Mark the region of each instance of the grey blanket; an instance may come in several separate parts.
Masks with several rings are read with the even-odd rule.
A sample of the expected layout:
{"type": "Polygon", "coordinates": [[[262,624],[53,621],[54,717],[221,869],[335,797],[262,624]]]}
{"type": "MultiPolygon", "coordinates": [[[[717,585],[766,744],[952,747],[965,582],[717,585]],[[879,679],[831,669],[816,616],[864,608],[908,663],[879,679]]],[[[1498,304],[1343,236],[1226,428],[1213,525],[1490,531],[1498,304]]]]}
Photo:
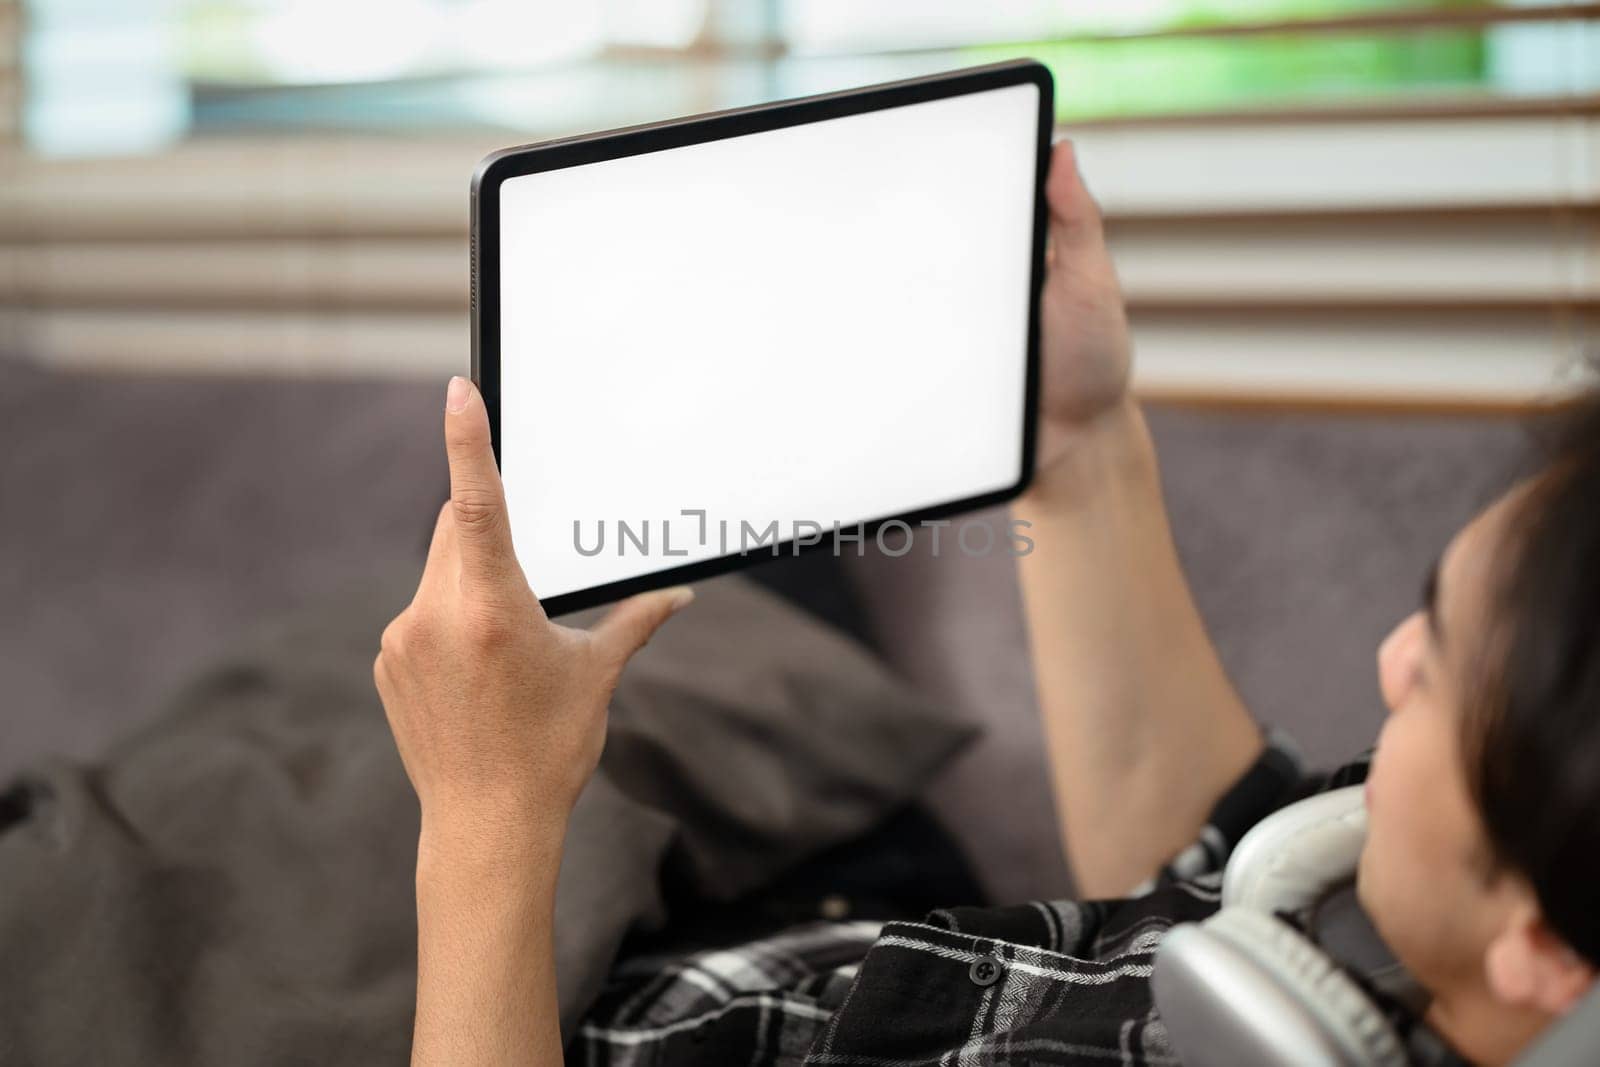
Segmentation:
{"type": "MultiPolygon", "coordinates": [[[[408,570],[336,598],[316,613],[270,626],[179,692],[167,714],[93,765],[43,764],[0,791],[0,1062],[7,1064],[400,1063],[408,1057],[415,984],[414,865],[418,813],[371,684],[370,667],[383,625],[408,599],[417,576],[408,570]]],[[[626,932],[664,919],[659,873],[669,858],[705,898],[728,898],[754,888],[822,848],[862,832],[917,791],[976,732],[970,724],[902,684],[860,647],[742,578],[701,583],[697,602],[669,624],[629,667],[617,692],[603,765],[574,812],[557,899],[557,957],[563,1026],[570,1028],[594,996],[626,932]]]]}

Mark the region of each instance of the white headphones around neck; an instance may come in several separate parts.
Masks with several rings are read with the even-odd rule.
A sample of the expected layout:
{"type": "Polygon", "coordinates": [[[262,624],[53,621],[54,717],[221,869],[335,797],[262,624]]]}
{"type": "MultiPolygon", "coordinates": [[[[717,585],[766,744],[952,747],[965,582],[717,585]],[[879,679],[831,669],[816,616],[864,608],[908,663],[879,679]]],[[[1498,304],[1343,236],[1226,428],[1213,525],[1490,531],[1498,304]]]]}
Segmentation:
{"type": "MultiPolygon", "coordinates": [[[[1287,806],[1257,824],[1235,847],[1224,872],[1221,909],[1207,920],[1170,929],[1157,950],[1152,978],[1154,1002],[1184,1067],[1410,1067],[1416,1041],[1429,1039],[1425,1032],[1412,1035],[1411,1045],[1395,1023],[1396,1015],[1421,1013],[1428,996],[1392,957],[1354,899],[1355,872],[1367,828],[1363,786],[1353,786],[1323,793],[1287,806]]],[[[1598,987],[1518,1061],[1515,1067],[1593,1067],[1600,1062],[1600,991],[1598,987]]]]}

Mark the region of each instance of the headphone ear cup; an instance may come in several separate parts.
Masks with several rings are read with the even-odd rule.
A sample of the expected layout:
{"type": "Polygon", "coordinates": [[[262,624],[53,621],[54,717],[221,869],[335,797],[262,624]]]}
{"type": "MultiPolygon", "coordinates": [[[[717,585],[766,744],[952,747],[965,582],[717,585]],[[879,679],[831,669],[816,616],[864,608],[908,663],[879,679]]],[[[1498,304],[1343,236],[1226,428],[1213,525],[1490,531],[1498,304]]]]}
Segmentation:
{"type": "Polygon", "coordinates": [[[1206,932],[1230,945],[1276,979],[1293,999],[1302,1004],[1351,1063],[1383,1067],[1407,1067],[1411,1060],[1396,1030],[1372,999],[1321,949],[1288,924],[1272,916],[1247,908],[1224,908],[1200,924],[1206,932]]]}

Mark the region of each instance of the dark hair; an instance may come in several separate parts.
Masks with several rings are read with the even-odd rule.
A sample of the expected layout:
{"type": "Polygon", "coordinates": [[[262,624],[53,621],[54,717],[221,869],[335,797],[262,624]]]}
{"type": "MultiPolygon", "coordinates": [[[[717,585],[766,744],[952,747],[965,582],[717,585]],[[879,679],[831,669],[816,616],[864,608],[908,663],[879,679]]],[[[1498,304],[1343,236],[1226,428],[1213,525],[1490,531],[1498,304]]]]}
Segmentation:
{"type": "Polygon", "coordinates": [[[1575,952],[1600,966],[1600,390],[1559,409],[1544,429],[1546,462],[1511,507],[1489,595],[1490,644],[1486,645],[1484,682],[1462,723],[1467,781],[1485,827],[1496,867],[1516,871],[1531,884],[1547,922],[1575,952]]]}

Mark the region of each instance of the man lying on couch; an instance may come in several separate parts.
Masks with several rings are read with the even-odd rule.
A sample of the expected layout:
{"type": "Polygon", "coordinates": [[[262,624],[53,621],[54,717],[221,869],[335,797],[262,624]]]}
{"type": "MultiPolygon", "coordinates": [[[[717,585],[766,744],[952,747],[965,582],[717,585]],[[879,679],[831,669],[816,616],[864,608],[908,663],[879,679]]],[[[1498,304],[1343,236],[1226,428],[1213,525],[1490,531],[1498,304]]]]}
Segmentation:
{"type": "MultiPolygon", "coordinates": [[[[1379,680],[1390,714],[1375,752],[1330,775],[1311,775],[1260,730],[1229,684],[1190,597],[1169,533],[1151,441],[1128,387],[1130,339],[1099,219],[1066,143],[1056,146],[1049,181],[1051,264],[1043,298],[1043,404],[1037,481],[1014,510],[1032,523],[1036,549],[1019,564],[1065,846],[1087,902],[938,910],[920,922],[820,924],[710,951],[631,964],[566,1041],[574,1062],[724,1063],[1173,1062],[1146,987],[1152,950],[1165,928],[1216,909],[1218,869],[1244,830],[1297,793],[1367,779],[1371,828],[1359,871],[1359,896],[1388,944],[1433,998],[1408,1033],[1417,1059],[1505,1064],[1586,991],[1600,962],[1600,691],[1600,416],[1592,403],[1552,464],[1477,516],[1446,548],[1417,608],[1379,648],[1379,680]]],[[[423,815],[417,865],[418,985],[413,1062],[457,1065],[555,1063],[563,1056],[554,965],[554,894],[569,815],[600,756],[610,695],[630,657],[693,595],[680,588],[630,598],[587,632],[549,622],[515,561],[483,403],[468,381],[451,381],[444,420],[452,483],[415,599],[387,628],[373,674],[423,815]]]]}

